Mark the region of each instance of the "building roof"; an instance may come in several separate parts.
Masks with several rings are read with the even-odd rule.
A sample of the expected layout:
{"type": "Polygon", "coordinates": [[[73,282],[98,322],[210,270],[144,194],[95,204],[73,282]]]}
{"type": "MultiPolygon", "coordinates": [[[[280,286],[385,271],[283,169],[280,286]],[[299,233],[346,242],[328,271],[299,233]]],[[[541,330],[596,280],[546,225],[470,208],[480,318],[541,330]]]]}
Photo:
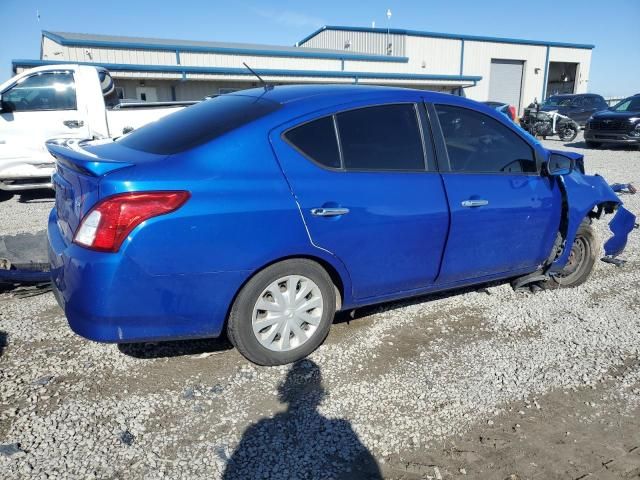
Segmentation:
{"type": "MultiPolygon", "coordinates": [[[[481,80],[482,76],[463,75],[399,73],[389,72],[372,72],[352,71],[272,69],[254,68],[255,72],[262,76],[269,77],[312,77],[328,79],[340,79],[347,78],[356,81],[360,80],[375,79],[436,81],[459,82],[473,84],[481,80]]],[[[214,67],[179,65],[124,64],[99,62],[78,62],[47,60],[13,59],[12,63],[14,72],[17,67],[28,68],[47,65],[66,65],[70,64],[102,67],[114,72],[120,71],[127,72],[153,72],[187,74],[203,74],[240,76],[253,77],[252,73],[246,68],[226,67],[214,67]]]]}
{"type": "Polygon", "coordinates": [[[244,55],[290,57],[337,59],[368,61],[408,63],[408,58],[404,57],[356,53],[339,50],[302,48],[287,46],[278,46],[242,43],[183,40],[133,37],[77,33],[42,31],[42,35],[64,46],[154,50],[174,50],[178,52],[200,52],[244,55]]]}
{"type": "Polygon", "coordinates": [[[534,40],[484,36],[432,32],[424,31],[391,28],[393,29],[380,28],[343,26],[329,26],[327,25],[320,28],[297,43],[297,45],[302,45],[325,30],[352,32],[377,33],[387,34],[388,33],[400,35],[463,40],[474,41],[531,45],[554,47],[576,48],[583,49],[593,49],[596,45],[588,44],[579,44],[560,42],[534,40]]]}

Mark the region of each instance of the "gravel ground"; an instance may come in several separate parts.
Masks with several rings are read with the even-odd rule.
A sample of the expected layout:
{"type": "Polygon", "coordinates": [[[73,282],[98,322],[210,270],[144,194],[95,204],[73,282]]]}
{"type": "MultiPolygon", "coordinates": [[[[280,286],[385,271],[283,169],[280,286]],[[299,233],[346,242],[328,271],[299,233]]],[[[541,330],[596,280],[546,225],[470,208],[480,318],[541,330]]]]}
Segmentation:
{"type": "MultiPolygon", "coordinates": [[[[339,316],[325,344],[308,359],[291,366],[266,368],[250,365],[223,340],[115,346],[92,343],[72,334],[50,292],[28,297],[29,290],[0,293],[0,470],[2,478],[283,478],[417,478],[576,479],[639,478],[640,470],[640,236],[636,230],[629,240],[623,269],[598,261],[590,281],[578,288],[532,294],[515,292],[505,283],[374,307],[339,316]]],[[[640,152],[636,150],[587,150],[580,140],[565,147],[560,142],[546,141],[547,146],[586,152],[586,170],[603,174],[610,182],[640,182],[640,152]]],[[[52,200],[42,195],[21,195],[0,204],[0,235],[43,230],[52,200]]],[[[628,209],[640,214],[640,196],[623,196],[628,209]]],[[[607,237],[606,221],[597,223],[601,237],[607,237]]]]}

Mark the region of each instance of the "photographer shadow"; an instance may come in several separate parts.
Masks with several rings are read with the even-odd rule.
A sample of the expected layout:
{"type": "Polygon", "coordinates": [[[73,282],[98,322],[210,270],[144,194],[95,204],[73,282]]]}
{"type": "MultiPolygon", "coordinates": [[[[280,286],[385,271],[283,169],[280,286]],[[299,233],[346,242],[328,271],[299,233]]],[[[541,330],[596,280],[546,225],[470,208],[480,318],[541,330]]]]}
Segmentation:
{"type": "Polygon", "coordinates": [[[318,407],[326,396],[319,367],[311,360],[301,360],[292,365],[285,379],[278,387],[278,396],[281,402],[288,404],[287,410],[270,418],[264,419],[248,427],[227,465],[223,479],[267,478],[272,479],[280,478],[288,480],[322,478],[345,479],[383,479],[379,467],[373,456],[362,443],[347,420],[326,418],[319,413],[318,407]]]}

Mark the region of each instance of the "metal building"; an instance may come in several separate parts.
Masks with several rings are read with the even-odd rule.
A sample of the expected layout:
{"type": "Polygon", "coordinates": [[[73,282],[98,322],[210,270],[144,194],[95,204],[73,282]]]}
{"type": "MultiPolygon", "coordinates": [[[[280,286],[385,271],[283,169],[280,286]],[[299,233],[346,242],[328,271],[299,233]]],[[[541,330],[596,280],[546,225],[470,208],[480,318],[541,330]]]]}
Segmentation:
{"type": "Polygon", "coordinates": [[[592,45],[586,45],[388,29],[325,26],[314,32],[293,47],[230,43],[156,39],[42,31],[40,60],[13,60],[14,71],[46,64],[75,63],[104,66],[112,72],[120,97],[151,101],[192,100],[257,85],[257,79],[242,64],[248,64],[267,81],[274,84],[303,83],[354,83],[392,85],[443,91],[463,95],[478,100],[494,100],[507,102],[521,109],[536,98],[541,99],[554,92],[586,92],[592,45]]]}

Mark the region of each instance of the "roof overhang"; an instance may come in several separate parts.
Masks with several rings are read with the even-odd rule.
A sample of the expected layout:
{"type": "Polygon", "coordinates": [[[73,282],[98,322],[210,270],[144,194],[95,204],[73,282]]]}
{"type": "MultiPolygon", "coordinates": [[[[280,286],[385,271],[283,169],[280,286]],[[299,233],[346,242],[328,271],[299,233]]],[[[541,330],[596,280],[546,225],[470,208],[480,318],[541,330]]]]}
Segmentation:
{"type": "Polygon", "coordinates": [[[400,29],[394,29],[363,27],[337,26],[329,26],[328,25],[320,28],[301,40],[297,45],[302,45],[322,32],[326,30],[353,32],[392,34],[422,37],[450,39],[469,41],[500,43],[554,47],[585,49],[594,49],[596,45],[548,41],[544,41],[514,38],[494,37],[445,33],[400,29]]]}
{"type": "Polygon", "coordinates": [[[80,47],[89,47],[115,49],[127,49],[163,51],[213,53],[231,55],[244,55],[259,56],[328,59],[397,63],[408,63],[408,57],[353,53],[349,52],[313,50],[307,48],[277,47],[265,46],[265,48],[229,46],[220,45],[216,46],[194,45],[189,45],[177,43],[155,43],[145,42],[143,38],[138,41],[111,41],[99,39],[80,39],[70,38],[48,31],[42,31],[42,36],[47,38],[63,46],[80,47]]]}
{"type": "MultiPolygon", "coordinates": [[[[255,72],[266,79],[273,79],[284,78],[288,81],[313,81],[317,80],[324,81],[335,79],[341,81],[369,83],[380,83],[384,81],[390,81],[394,83],[405,82],[417,85],[448,85],[456,87],[472,86],[483,78],[479,76],[396,73],[346,71],[266,69],[254,68],[255,72]]],[[[245,68],[209,67],[178,65],[113,64],[109,63],[76,62],[73,64],[90,66],[103,67],[112,72],[151,73],[164,74],[177,74],[186,79],[187,75],[202,75],[228,77],[251,80],[255,78],[253,74],[245,68]]],[[[12,61],[14,72],[18,67],[30,68],[39,66],[69,64],[69,61],[35,60],[18,59],[12,61]]]]}

